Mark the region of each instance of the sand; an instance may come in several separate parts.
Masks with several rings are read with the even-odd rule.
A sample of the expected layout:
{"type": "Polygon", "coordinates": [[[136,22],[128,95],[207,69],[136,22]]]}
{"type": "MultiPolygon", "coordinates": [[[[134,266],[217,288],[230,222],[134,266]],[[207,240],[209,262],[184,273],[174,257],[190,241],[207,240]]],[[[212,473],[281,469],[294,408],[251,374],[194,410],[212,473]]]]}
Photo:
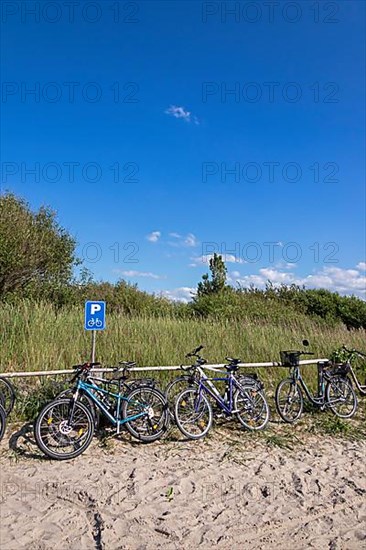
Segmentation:
{"type": "Polygon", "coordinates": [[[171,435],[169,440],[146,445],[134,443],[126,436],[101,442],[96,439],[85,454],[71,461],[60,462],[44,459],[33,443],[31,427],[18,431],[10,428],[0,447],[1,501],[0,550],[133,549],[167,549],[220,548],[301,550],[307,548],[338,550],[366,548],[366,442],[310,437],[289,450],[264,443],[239,430],[233,430],[229,438],[227,430],[218,427],[206,440],[188,442],[171,435]]]}

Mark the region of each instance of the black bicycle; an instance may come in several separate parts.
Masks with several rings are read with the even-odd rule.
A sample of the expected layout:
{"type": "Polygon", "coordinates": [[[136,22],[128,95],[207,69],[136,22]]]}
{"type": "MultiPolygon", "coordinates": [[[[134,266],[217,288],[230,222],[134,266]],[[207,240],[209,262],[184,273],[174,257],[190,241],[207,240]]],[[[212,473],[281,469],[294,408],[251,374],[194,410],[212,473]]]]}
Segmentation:
{"type": "MultiPolygon", "coordinates": [[[[317,394],[313,394],[302,377],[300,361],[300,357],[306,355],[314,355],[310,352],[289,350],[280,352],[282,366],[288,367],[290,371],[290,376],[282,380],[276,388],[275,397],[276,408],[281,418],[288,423],[293,423],[301,417],[304,404],[303,391],[312,405],[323,410],[328,408],[336,415],[341,418],[350,418],[356,413],[358,402],[352,384],[348,377],[349,370],[347,366],[336,368],[329,362],[317,362],[317,394]]],[[[303,346],[308,346],[309,342],[304,339],[303,346]]]]}
{"type": "Polygon", "coordinates": [[[15,400],[15,391],[13,386],[6,378],[0,377],[0,404],[4,409],[7,416],[12,412],[14,406],[15,400]]]}
{"type": "Polygon", "coordinates": [[[177,396],[185,389],[197,385],[199,380],[199,377],[195,367],[199,367],[203,365],[207,362],[204,358],[199,355],[199,353],[203,348],[202,344],[184,356],[187,358],[195,358],[195,361],[192,366],[185,369],[186,374],[181,375],[170,382],[165,389],[165,396],[168,404],[168,408],[171,420],[174,420],[174,409],[177,396]]]}
{"type": "Polygon", "coordinates": [[[0,441],[1,441],[4,435],[6,427],[6,418],[7,420],[6,412],[3,406],[0,403],[0,441]]]}

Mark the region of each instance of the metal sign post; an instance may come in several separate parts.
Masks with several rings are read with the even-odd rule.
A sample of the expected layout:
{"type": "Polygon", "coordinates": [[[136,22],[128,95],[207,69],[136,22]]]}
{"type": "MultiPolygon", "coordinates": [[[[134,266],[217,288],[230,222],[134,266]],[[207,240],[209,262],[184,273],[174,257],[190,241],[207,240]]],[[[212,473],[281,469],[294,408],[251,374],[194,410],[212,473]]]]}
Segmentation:
{"type": "Polygon", "coordinates": [[[95,362],[95,358],[96,342],[96,330],[93,330],[92,333],[92,344],[91,351],[90,362],[93,363],[95,362]]]}
{"type": "Polygon", "coordinates": [[[99,330],[104,330],[106,327],[105,319],[106,307],[106,302],[102,301],[86,301],[85,304],[85,321],[84,326],[85,330],[92,331],[91,357],[90,361],[93,363],[95,362],[96,350],[96,332],[99,330]]]}

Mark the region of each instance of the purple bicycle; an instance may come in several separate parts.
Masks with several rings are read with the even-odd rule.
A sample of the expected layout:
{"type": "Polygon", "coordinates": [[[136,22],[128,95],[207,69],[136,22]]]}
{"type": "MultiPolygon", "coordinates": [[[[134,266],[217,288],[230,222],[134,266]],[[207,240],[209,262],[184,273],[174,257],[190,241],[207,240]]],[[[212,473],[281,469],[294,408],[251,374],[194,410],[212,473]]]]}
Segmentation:
{"type": "Polygon", "coordinates": [[[202,367],[207,362],[197,354],[202,349],[202,345],[189,356],[195,355],[196,363],[190,367],[182,367],[182,369],[195,375],[195,384],[179,393],[175,402],[174,415],[176,423],[180,431],[187,437],[191,439],[199,439],[207,435],[212,425],[213,419],[213,412],[209,397],[213,400],[219,410],[227,416],[235,416],[246,429],[258,431],[264,428],[269,421],[269,408],[263,392],[263,387],[259,380],[252,379],[248,377],[240,378],[235,375],[239,368],[240,359],[236,359],[227,357],[228,364],[225,366],[226,372],[211,368],[215,373],[215,377],[208,377],[202,367]],[[225,388],[223,396],[217,387],[217,383],[223,383],[225,388]]]}

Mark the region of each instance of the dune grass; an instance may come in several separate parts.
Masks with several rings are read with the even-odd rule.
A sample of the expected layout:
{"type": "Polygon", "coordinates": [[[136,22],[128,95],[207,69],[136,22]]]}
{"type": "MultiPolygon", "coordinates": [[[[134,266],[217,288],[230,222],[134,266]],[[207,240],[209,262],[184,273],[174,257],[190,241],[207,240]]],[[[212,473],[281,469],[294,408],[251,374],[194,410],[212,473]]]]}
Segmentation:
{"type": "MultiPolygon", "coordinates": [[[[185,354],[197,345],[204,345],[203,356],[211,363],[222,363],[226,355],[239,357],[245,362],[278,361],[280,349],[298,349],[303,338],[308,338],[316,357],[328,357],[332,350],[344,343],[351,347],[365,348],[366,331],[348,331],[341,325],[331,328],[305,317],[282,325],[250,321],[180,319],[165,317],[152,318],[123,316],[111,313],[107,319],[107,330],[97,333],[97,359],[106,365],[115,364],[120,360],[136,360],[140,366],[177,365],[183,363],[185,354]]],[[[83,330],[83,311],[76,307],[57,311],[47,304],[34,304],[24,301],[15,305],[3,304],[0,310],[0,372],[9,372],[64,369],[89,359],[91,335],[83,330]]],[[[262,370],[261,375],[267,381],[283,376],[283,369],[270,368],[262,370]]]]}
{"type": "MultiPolygon", "coordinates": [[[[132,317],[110,314],[107,319],[107,330],[97,334],[97,359],[106,365],[112,365],[123,359],[136,360],[140,366],[178,365],[187,362],[184,355],[197,345],[204,345],[203,356],[211,363],[222,363],[226,355],[240,357],[243,362],[279,361],[279,350],[301,347],[301,341],[305,336],[311,343],[311,349],[317,358],[329,356],[333,350],[343,344],[365,350],[365,330],[348,331],[341,325],[332,329],[303,316],[295,321],[272,324],[256,321],[199,320],[162,317],[132,317]]],[[[83,330],[83,313],[78,307],[58,311],[46,304],[35,305],[25,301],[16,305],[4,304],[0,310],[0,373],[12,372],[67,369],[73,365],[88,360],[90,353],[91,334],[83,330]]],[[[23,419],[32,419],[44,404],[60,391],[69,378],[52,376],[44,378],[26,378],[14,380],[18,396],[14,418],[23,419]]],[[[266,391],[273,409],[273,392],[279,380],[287,375],[287,369],[279,367],[257,369],[266,386],[266,391]]],[[[333,419],[323,428],[320,418],[315,430],[345,433],[347,427],[333,419]]],[[[308,366],[303,369],[304,377],[313,390],[316,386],[316,366],[308,366]]],[[[162,386],[179,373],[173,372],[153,373],[162,386]]]]}

